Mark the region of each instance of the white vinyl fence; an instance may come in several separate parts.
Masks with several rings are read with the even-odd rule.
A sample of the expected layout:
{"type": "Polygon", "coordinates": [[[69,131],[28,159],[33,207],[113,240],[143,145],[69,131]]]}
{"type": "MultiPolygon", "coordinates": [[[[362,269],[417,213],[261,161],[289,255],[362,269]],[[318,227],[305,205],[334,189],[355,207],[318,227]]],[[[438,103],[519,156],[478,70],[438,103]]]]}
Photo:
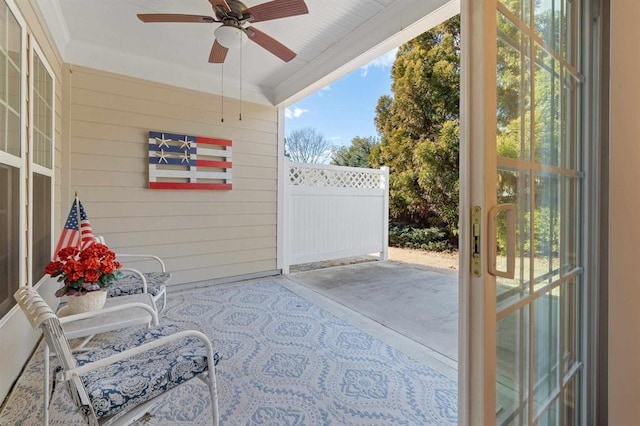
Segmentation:
{"type": "Polygon", "coordinates": [[[388,255],[388,168],[374,169],[295,163],[285,159],[284,212],[284,246],[283,273],[288,273],[290,265],[378,253],[381,260],[386,260],[388,255]]]}

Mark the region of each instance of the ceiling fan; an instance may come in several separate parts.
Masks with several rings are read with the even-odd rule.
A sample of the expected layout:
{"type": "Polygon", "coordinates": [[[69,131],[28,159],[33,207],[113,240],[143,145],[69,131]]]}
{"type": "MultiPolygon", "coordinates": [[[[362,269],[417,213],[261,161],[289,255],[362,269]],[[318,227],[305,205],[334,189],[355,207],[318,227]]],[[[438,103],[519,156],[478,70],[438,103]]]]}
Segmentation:
{"type": "Polygon", "coordinates": [[[239,47],[250,40],[284,61],[289,63],[297,54],[265,33],[247,24],[300,15],[309,13],[304,0],[274,0],[248,8],[240,0],[209,0],[214,12],[214,16],[179,14],[137,14],[138,18],[144,23],[222,23],[215,31],[215,40],[211,49],[209,63],[224,63],[229,48],[239,47]]]}

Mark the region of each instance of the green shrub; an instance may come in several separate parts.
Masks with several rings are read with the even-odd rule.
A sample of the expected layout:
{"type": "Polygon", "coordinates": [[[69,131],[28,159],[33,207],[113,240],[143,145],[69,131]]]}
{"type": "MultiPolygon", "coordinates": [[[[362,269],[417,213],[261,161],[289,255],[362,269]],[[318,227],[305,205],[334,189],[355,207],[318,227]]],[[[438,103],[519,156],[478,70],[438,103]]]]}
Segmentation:
{"type": "Polygon", "coordinates": [[[390,224],[389,231],[389,246],[411,248],[435,251],[446,251],[452,249],[448,243],[447,232],[444,228],[433,227],[427,228],[418,228],[410,225],[394,224],[390,224]]]}
{"type": "MultiPolygon", "coordinates": [[[[559,213],[556,208],[552,211],[548,206],[543,206],[537,208],[534,212],[534,228],[535,236],[534,257],[557,257],[559,252],[559,213]]],[[[531,238],[529,229],[530,225],[530,211],[523,214],[521,222],[517,224],[517,250],[520,255],[529,256],[531,249],[531,238]]],[[[507,238],[506,231],[506,217],[500,214],[497,221],[498,228],[497,229],[498,236],[497,240],[498,250],[500,254],[506,253],[507,238]]]]}

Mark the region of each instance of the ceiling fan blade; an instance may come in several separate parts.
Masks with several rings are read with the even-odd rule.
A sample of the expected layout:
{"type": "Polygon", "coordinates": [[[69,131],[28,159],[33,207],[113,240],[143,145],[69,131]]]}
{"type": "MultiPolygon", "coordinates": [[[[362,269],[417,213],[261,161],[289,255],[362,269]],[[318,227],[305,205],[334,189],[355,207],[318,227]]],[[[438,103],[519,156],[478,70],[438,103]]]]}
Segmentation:
{"type": "Polygon", "coordinates": [[[209,60],[210,63],[224,63],[226,56],[228,52],[228,48],[223,46],[216,40],[214,42],[210,53],[209,60]]]}
{"type": "Polygon", "coordinates": [[[248,34],[254,33],[248,37],[251,40],[271,53],[286,62],[291,61],[296,55],[296,53],[292,51],[281,43],[263,32],[258,30],[254,27],[247,27],[248,34]]]}
{"type": "Polygon", "coordinates": [[[274,0],[269,2],[257,5],[249,8],[244,11],[244,14],[251,14],[254,18],[251,22],[253,23],[276,19],[300,15],[309,13],[309,12],[304,0],[274,0]]]}
{"type": "Polygon", "coordinates": [[[210,3],[214,9],[215,11],[216,7],[220,7],[224,8],[227,12],[231,12],[232,10],[226,0],[209,0],[210,3]]]}
{"type": "Polygon", "coordinates": [[[137,14],[138,18],[143,22],[148,23],[212,23],[217,21],[213,17],[200,15],[174,14],[137,14]]]}

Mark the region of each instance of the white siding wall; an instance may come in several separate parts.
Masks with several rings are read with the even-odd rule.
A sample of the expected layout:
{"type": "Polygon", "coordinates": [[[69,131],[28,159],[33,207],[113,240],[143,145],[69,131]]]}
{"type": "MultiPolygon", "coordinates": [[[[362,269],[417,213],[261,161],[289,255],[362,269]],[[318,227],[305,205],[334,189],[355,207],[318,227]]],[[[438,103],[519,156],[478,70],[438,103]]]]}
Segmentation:
{"type": "Polygon", "coordinates": [[[69,140],[70,166],[68,196],[72,197],[75,190],[84,205],[95,233],[105,236],[107,244],[117,251],[131,253],[152,253],[164,259],[173,276],[170,284],[175,285],[229,277],[273,272],[276,268],[277,154],[277,108],[242,103],[242,121],[238,120],[239,102],[225,99],[225,122],[221,123],[221,101],[220,97],[71,65],[70,70],[69,140]],[[229,191],[197,190],[148,190],[148,130],[229,139],[233,140],[233,189],[229,191]]]}
{"type": "MultiPolygon", "coordinates": [[[[4,399],[27,359],[30,355],[40,334],[32,330],[26,319],[16,305],[0,322],[0,365],[0,402],[4,399]]],[[[24,0],[15,0],[26,23],[28,32],[38,44],[43,52],[54,73],[55,87],[56,118],[55,123],[55,136],[54,211],[55,219],[54,236],[60,231],[60,201],[62,165],[61,161],[62,119],[62,110],[60,106],[63,101],[63,95],[61,75],[61,59],[54,45],[41,25],[38,16],[28,1],[24,0]]],[[[46,300],[52,304],[57,303],[51,291],[56,289],[40,289],[46,300]]]]}
{"type": "Polygon", "coordinates": [[[640,179],[640,108],[637,103],[640,98],[640,57],[637,53],[640,36],[640,3],[635,0],[619,0],[611,2],[610,89],[610,141],[609,224],[609,306],[608,411],[610,425],[639,425],[640,421],[640,318],[638,311],[640,304],[640,288],[638,274],[638,265],[640,241],[640,223],[638,219],[640,208],[640,194],[638,190],[640,179]]]}

